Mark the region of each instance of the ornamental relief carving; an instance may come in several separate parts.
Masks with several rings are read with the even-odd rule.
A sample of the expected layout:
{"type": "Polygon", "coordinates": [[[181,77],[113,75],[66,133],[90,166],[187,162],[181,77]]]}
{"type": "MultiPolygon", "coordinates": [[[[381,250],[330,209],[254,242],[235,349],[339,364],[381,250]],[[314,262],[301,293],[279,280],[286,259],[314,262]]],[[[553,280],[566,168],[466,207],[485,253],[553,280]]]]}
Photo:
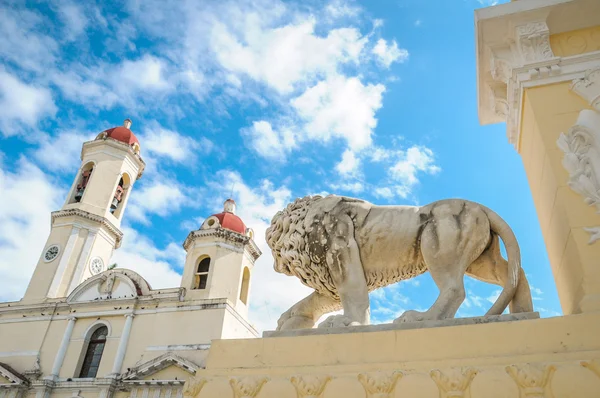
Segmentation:
{"type": "Polygon", "coordinates": [[[253,398],[257,396],[260,391],[262,387],[269,379],[268,377],[257,377],[248,376],[244,377],[232,377],[229,381],[233,391],[235,398],[253,398]]]}
{"type": "Polygon", "coordinates": [[[368,398],[390,398],[397,381],[404,375],[398,371],[393,372],[378,372],[362,373],[358,375],[358,380],[360,381],[364,388],[368,398]]]}
{"type": "Polygon", "coordinates": [[[430,375],[438,387],[440,394],[440,398],[467,398],[471,395],[469,389],[473,378],[477,375],[478,371],[472,368],[454,368],[443,371],[435,369],[430,372],[430,375]]]}
{"type": "Polygon", "coordinates": [[[600,26],[591,28],[568,32],[551,36],[550,41],[556,55],[563,57],[571,56],[600,50],[600,26]]]}
{"type": "Polygon", "coordinates": [[[517,44],[524,64],[532,63],[552,59],[555,57],[550,44],[550,35],[548,27],[545,22],[539,21],[517,26],[516,31],[517,44]]]}
{"type": "Polygon", "coordinates": [[[299,398],[319,398],[323,392],[327,384],[332,378],[328,375],[302,375],[298,376],[293,376],[289,379],[296,389],[299,398]]]}
{"type": "MultiPolygon", "coordinates": [[[[580,114],[576,124],[571,128],[567,134],[562,133],[557,141],[558,147],[564,152],[563,165],[569,174],[568,186],[583,197],[585,203],[591,206],[595,206],[600,215],[600,114],[590,110],[584,110],[580,114]]],[[[586,229],[591,235],[589,243],[591,244],[600,239],[600,226],[594,226],[586,229]]]]}
{"type": "Polygon", "coordinates": [[[588,70],[583,78],[574,80],[571,86],[571,90],[586,100],[595,109],[600,112],[600,68],[588,70]]]}
{"type": "Polygon", "coordinates": [[[552,397],[552,393],[550,390],[550,381],[556,369],[556,367],[552,365],[534,364],[524,364],[522,365],[511,365],[506,367],[506,371],[513,379],[516,383],[519,389],[521,398],[548,398],[552,397]]]}

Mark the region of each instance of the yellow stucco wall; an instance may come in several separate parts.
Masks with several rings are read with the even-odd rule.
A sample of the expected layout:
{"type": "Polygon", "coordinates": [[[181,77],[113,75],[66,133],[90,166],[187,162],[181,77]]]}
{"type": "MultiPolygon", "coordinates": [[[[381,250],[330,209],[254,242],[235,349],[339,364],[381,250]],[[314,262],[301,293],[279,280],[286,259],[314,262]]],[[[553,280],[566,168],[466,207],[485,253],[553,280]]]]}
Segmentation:
{"type": "Polygon", "coordinates": [[[291,398],[309,396],[330,398],[363,397],[428,397],[518,397],[521,390],[526,391],[526,386],[539,385],[546,394],[532,396],[562,398],[597,398],[600,391],[600,375],[581,364],[600,359],[600,341],[597,337],[600,329],[600,313],[595,313],[515,322],[408,330],[239,340],[219,340],[214,342],[209,354],[205,369],[197,373],[195,382],[205,382],[197,398],[233,397],[232,378],[247,386],[266,380],[256,397],[291,398]],[[373,384],[383,386],[382,380],[389,379],[394,372],[401,372],[395,387],[381,395],[369,395],[359,380],[361,373],[381,382],[373,384]],[[326,381],[323,394],[305,395],[294,387],[293,377],[319,384],[316,380],[326,381]],[[444,386],[459,391],[463,385],[465,395],[450,395],[443,391],[444,386]],[[439,387],[431,373],[438,369],[442,376],[439,387]],[[506,367],[514,365],[519,374],[514,378],[506,367]],[[473,381],[460,384],[467,379],[471,371],[473,381]],[[544,371],[548,372],[546,382],[543,377],[544,371]]]}
{"type": "Polygon", "coordinates": [[[566,133],[575,124],[580,111],[589,107],[585,101],[569,89],[570,82],[527,89],[524,94],[522,124],[520,139],[520,151],[532,193],[564,314],[578,313],[582,311],[581,302],[585,295],[595,294],[600,291],[600,276],[594,271],[597,267],[597,260],[600,256],[600,244],[588,245],[589,235],[583,228],[593,225],[600,225],[600,217],[593,208],[584,203],[583,197],[572,190],[567,184],[569,176],[562,164],[564,154],[558,147],[556,143],[561,133],[566,133]]]}
{"type": "Polygon", "coordinates": [[[550,35],[550,42],[553,53],[557,56],[564,57],[587,53],[600,50],[600,26],[587,28],[556,34],[550,35]]]}

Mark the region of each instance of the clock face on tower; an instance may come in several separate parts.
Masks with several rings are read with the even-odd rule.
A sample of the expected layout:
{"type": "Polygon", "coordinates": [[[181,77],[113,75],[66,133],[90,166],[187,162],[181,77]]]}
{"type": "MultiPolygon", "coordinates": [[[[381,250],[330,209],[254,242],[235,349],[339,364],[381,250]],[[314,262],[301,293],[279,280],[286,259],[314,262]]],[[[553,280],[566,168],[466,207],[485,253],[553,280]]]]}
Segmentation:
{"type": "Polygon", "coordinates": [[[60,250],[58,245],[53,245],[48,248],[44,254],[44,261],[46,262],[50,262],[54,260],[58,255],[60,250]]]}
{"type": "Polygon", "coordinates": [[[92,274],[92,275],[96,275],[104,270],[104,264],[101,258],[97,257],[93,257],[90,261],[89,267],[92,274]]]}

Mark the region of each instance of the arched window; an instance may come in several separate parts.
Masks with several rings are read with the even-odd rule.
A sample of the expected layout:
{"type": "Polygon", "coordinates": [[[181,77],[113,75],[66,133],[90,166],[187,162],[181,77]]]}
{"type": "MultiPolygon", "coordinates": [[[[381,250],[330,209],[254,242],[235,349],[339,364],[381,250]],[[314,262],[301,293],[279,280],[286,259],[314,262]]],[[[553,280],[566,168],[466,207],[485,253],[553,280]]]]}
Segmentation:
{"type": "Polygon", "coordinates": [[[248,299],[249,288],[250,278],[250,272],[248,268],[249,267],[245,267],[243,273],[242,283],[240,293],[240,299],[243,303],[247,305],[248,299]]]}
{"type": "Polygon", "coordinates": [[[194,289],[205,289],[207,284],[208,276],[210,265],[210,257],[205,257],[198,264],[195,276],[194,283],[194,289]]]}
{"type": "Polygon", "coordinates": [[[68,203],[76,203],[80,202],[82,198],[86,188],[90,180],[94,167],[94,163],[90,162],[85,165],[81,170],[77,178],[75,187],[74,187],[72,195],[68,203]]]}
{"type": "Polygon", "coordinates": [[[130,190],[131,182],[129,175],[125,173],[121,177],[117,186],[110,205],[110,211],[115,217],[120,219],[122,214],[123,214],[123,210],[127,196],[130,190]]]}
{"type": "Polygon", "coordinates": [[[88,344],[86,352],[81,369],[79,377],[82,378],[95,378],[97,374],[105,344],[108,332],[108,328],[106,326],[102,326],[97,329],[93,333],[88,344]]]}

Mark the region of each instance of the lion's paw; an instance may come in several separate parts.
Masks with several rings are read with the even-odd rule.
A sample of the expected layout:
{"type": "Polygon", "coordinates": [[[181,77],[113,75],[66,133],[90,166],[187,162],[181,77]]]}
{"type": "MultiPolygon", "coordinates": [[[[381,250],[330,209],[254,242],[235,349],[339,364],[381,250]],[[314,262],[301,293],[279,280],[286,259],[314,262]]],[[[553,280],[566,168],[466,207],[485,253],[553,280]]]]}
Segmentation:
{"type": "Polygon", "coordinates": [[[395,324],[403,323],[416,322],[425,320],[425,313],[413,310],[408,310],[403,313],[400,317],[396,318],[393,322],[395,324]]]}
{"type": "Polygon", "coordinates": [[[285,314],[280,317],[278,321],[277,331],[284,330],[305,329],[312,328],[315,323],[313,319],[308,317],[296,315],[297,316],[284,316],[285,314]]]}
{"type": "Polygon", "coordinates": [[[354,321],[350,318],[344,315],[331,315],[324,321],[319,324],[317,328],[329,328],[340,327],[355,326],[359,326],[361,323],[354,321]]]}

